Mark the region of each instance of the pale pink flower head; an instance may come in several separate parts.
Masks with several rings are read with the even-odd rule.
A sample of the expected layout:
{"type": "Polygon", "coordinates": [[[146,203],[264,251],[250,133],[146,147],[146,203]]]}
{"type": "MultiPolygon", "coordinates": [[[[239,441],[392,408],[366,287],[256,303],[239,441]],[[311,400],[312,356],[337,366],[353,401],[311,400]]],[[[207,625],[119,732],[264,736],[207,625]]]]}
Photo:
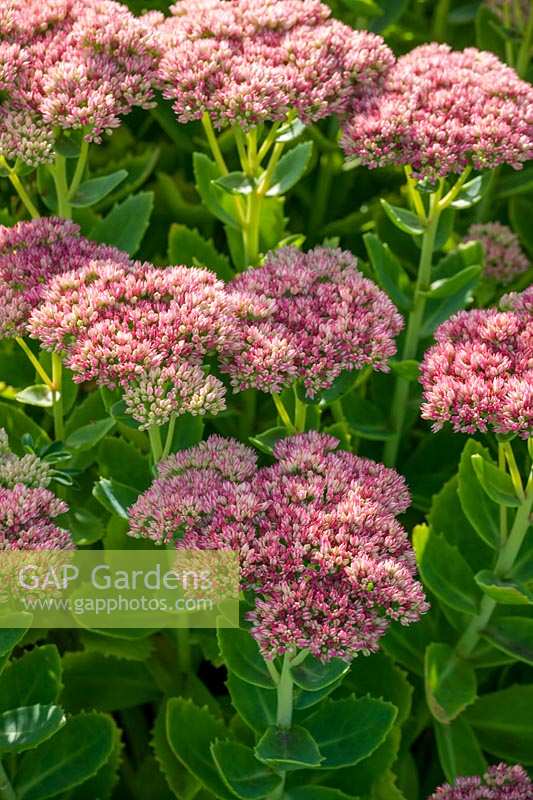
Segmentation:
{"type": "Polygon", "coordinates": [[[533,785],[526,771],[519,765],[510,766],[504,763],[500,763],[489,768],[483,777],[476,776],[460,777],[451,785],[442,786],[427,800],[530,800],[533,796],[533,785]]]}
{"type": "Polygon", "coordinates": [[[119,386],[124,389],[127,408],[143,427],[164,424],[174,414],[189,412],[195,414],[218,413],[224,405],[224,388],[219,380],[204,370],[205,358],[219,348],[226,348],[235,337],[236,323],[232,301],[224,291],[224,286],[210,271],[179,266],[158,269],[150,264],[131,263],[109,260],[91,262],[81,269],[58,276],[45,291],[42,304],[33,313],[30,323],[30,332],[47,349],[60,353],[65,363],[73,372],[75,381],[93,380],[111,388],[119,386]]]}
{"type": "Polygon", "coordinates": [[[54,524],[54,518],[68,510],[67,505],[45,488],[30,488],[20,483],[11,488],[0,487],[0,550],[68,550],[73,548],[73,543],[69,533],[54,524]]]}
{"type": "Polygon", "coordinates": [[[6,431],[0,427],[0,486],[5,488],[12,489],[18,484],[23,484],[32,488],[46,488],[52,480],[51,466],[33,453],[26,453],[22,458],[11,452],[6,431]]]}
{"type": "Polygon", "coordinates": [[[92,242],[80,235],[78,226],[69,221],[51,217],[25,222],[20,222],[12,227],[0,226],[0,289],[2,296],[0,312],[0,337],[24,336],[27,332],[27,324],[31,311],[38,306],[48,284],[54,276],[81,267],[94,259],[113,257],[126,264],[128,256],[114,248],[92,242]]]}
{"type": "Polygon", "coordinates": [[[369,92],[356,102],[354,116],[345,127],[342,145],[348,155],[357,157],[370,168],[391,165],[411,165],[416,176],[433,178],[461,172],[467,165],[483,171],[505,163],[519,170],[533,155],[533,88],[491,53],[468,48],[463,51],[452,51],[448,45],[432,43],[418,47],[399,59],[387,76],[383,92],[369,92]]]}
{"type": "Polygon", "coordinates": [[[136,106],[151,107],[158,52],[155,34],[147,22],[134,17],[124,4],[108,0],[13,0],[2,12],[7,23],[0,27],[0,87],[2,91],[0,131],[1,154],[10,159],[18,158],[34,166],[54,159],[51,145],[55,130],[81,130],[88,141],[99,141],[102,133],[118,126],[121,118],[136,106]],[[34,149],[30,148],[31,131],[37,140],[34,149]],[[15,120],[21,125],[18,145],[15,120]]]}
{"type": "Polygon", "coordinates": [[[515,433],[526,439],[533,429],[533,315],[522,311],[499,311],[491,309],[459,312],[438,328],[435,335],[436,344],[426,352],[421,369],[421,381],[423,388],[422,418],[434,421],[433,429],[437,430],[450,421],[454,430],[467,433],[493,431],[499,434],[515,433]]]}
{"type": "Polygon", "coordinates": [[[498,222],[474,224],[469,228],[465,241],[479,241],[483,247],[485,258],[485,275],[502,284],[508,284],[516,277],[529,269],[529,260],[523,251],[518,238],[511,228],[498,222]]]}
{"type": "Polygon", "coordinates": [[[415,580],[415,559],[406,533],[394,516],[408,506],[409,499],[404,480],[392,470],[345,452],[334,452],[338,442],[330,436],[310,432],[282,440],[274,447],[275,465],[257,469],[253,452],[236,442],[215,437],[190,450],[172,457],[159,466],[159,477],[130,510],[130,528],[133,535],[147,537],[162,543],[174,542],[180,550],[236,550],[240,555],[242,588],[255,597],[255,608],[249,615],[254,636],[267,659],[303,648],[325,661],[337,656],[349,660],[359,653],[374,652],[391,619],[406,624],[416,621],[427,608],[421,585],[415,580]]]}
{"type": "Polygon", "coordinates": [[[377,83],[395,59],[380,36],[364,31],[355,31],[330,17],[330,8],[316,0],[195,0],[183,0],[171,7],[172,16],[157,26],[163,53],[159,70],[159,79],[165,96],[174,101],[174,109],[181,122],[198,119],[207,111],[217,127],[236,124],[246,129],[266,121],[283,120],[289,111],[296,112],[305,122],[314,121],[330,114],[344,111],[363,89],[377,83]]]}
{"type": "Polygon", "coordinates": [[[222,355],[222,369],[229,374],[234,388],[240,390],[252,387],[268,392],[277,392],[301,378],[309,397],[329,387],[342,371],[358,369],[367,365],[379,370],[388,370],[387,360],[396,352],[395,338],[403,324],[402,319],[389,299],[373,282],[363,277],[357,269],[356,260],[350,252],[320,247],[305,254],[292,246],[270,253],[262,267],[248,270],[235,278],[227,289],[237,302],[240,296],[243,303],[239,332],[230,352],[222,355]],[[252,310],[249,314],[246,301],[251,302],[252,310]],[[254,315],[254,304],[261,312],[254,315]]]}

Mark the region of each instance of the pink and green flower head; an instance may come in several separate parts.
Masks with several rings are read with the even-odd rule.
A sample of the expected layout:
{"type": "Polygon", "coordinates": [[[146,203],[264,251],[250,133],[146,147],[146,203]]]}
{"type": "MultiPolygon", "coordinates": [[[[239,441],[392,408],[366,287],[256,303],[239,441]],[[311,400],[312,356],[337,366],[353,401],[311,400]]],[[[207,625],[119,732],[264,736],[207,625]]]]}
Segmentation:
{"type": "Polygon", "coordinates": [[[363,164],[371,168],[389,165],[411,165],[416,177],[433,179],[462,171],[470,166],[480,170],[491,169],[505,163],[519,170],[533,155],[533,87],[491,53],[471,48],[454,52],[448,45],[433,43],[420,46],[400,58],[386,77],[384,91],[368,91],[355,104],[354,115],[345,126],[342,144],[347,155],[359,158],[363,164]]]}
{"type": "Polygon", "coordinates": [[[530,800],[533,796],[533,785],[526,771],[519,765],[509,766],[503,762],[489,768],[483,777],[476,776],[468,777],[459,777],[453,784],[441,786],[428,800],[530,800]]]}
{"type": "Polygon", "coordinates": [[[160,463],[158,478],[130,510],[130,533],[188,550],[237,550],[240,555],[242,588],[255,596],[255,608],[249,615],[253,633],[264,655],[270,659],[296,649],[305,649],[325,661],[337,656],[350,661],[356,654],[377,651],[379,641],[393,619],[407,625],[417,620],[427,607],[422,588],[415,577],[415,559],[406,533],[395,517],[410,504],[405,482],[395,471],[347,452],[336,451],[337,440],[325,434],[307,433],[280,440],[274,448],[274,466],[257,468],[254,452],[237,442],[216,437],[160,463]]]}
{"type": "Polygon", "coordinates": [[[356,31],[336,20],[330,18],[330,8],[317,0],[183,0],[171,7],[172,17],[155,21],[163,53],[159,68],[159,81],[165,96],[173,101],[174,111],[181,122],[198,119],[208,112],[216,128],[235,124],[246,129],[267,121],[284,120],[289,112],[294,112],[307,123],[347,109],[359,93],[377,84],[395,59],[381,37],[366,31],[356,31]]]}
{"type": "Polygon", "coordinates": [[[228,292],[243,303],[237,338],[230,352],[222,354],[222,369],[229,375],[235,390],[254,388],[267,392],[278,392],[298,379],[302,380],[309,397],[328,387],[345,370],[354,370],[369,365],[378,370],[388,370],[388,361],[396,352],[395,338],[402,328],[403,321],[388,297],[371,281],[363,277],[357,269],[357,261],[350,252],[318,247],[305,254],[292,246],[270,253],[262,267],[248,270],[235,278],[229,285],[228,292]]]}

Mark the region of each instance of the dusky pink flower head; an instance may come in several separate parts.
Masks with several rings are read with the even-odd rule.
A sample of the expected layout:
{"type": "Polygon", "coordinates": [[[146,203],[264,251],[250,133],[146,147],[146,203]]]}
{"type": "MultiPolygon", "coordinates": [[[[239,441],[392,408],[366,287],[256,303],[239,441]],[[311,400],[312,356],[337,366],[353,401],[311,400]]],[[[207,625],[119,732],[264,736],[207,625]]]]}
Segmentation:
{"type": "Polygon", "coordinates": [[[70,221],[51,217],[25,222],[20,222],[12,227],[0,226],[0,290],[2,297],[0,312],[0,337],[22,336],[27,333],[27,324],[31,311],[39,304],[47,285],[53,277],[63,272],[79,268],[93,259],[112,257],[125,263],[129,260],[126,254],[112,247],[92,242],[80,235],[78,226],[70,221]]]}
{"type": "Polygon", "coordinates": [[[529,260],[523,251],[518,238],[511,228],[498,222],[480,224],[473,224],[469,229],[465,241],[479,241],[483,247],[485,258],[485,274],[497,282],[504,284],[510,283],[516,277],[529,269],[529,260]]]}
{"type": "Polygon", "coordinates": [[[45,488],[30,488],[20,483],[11,488],[0,487],[0,550],[68,550],[73,548],[73,543],[69,533],[55,525],[53,519],[68,510],[67,505],[45,488]]]}
{"type": "Polygon", "coordinates": [[[512,292],[503,296],[500,301],[500,308],[505,311],[509,310],[524,313],[533,316],[533,284],[522,292],[512,292]]]}
{"type": "Polygon", "coordinates": [[[533,429],[533,315],[524,311],[501,311],[490,309],[459,312],[439,327],[435,334],[436,344],[426,352],[421,369],[421,381],[423,388],[422,418],[434,421],[433,429],[437,430],[450,421],[454,430],[469,433],[491,431],[500,434],[515,433],[526,439],[533,429]]]}
{"type": "Polygon", "coordinates": [[[343,112],[363,88],[374,85],[392,64],[395,59],[381,37],[366,31],[356,31],[330,17],[329,7],[316,0],[183,0],[171,7],[172,16],[157,26],[163,53],[159,69],[159,80],[165,96],[174,101],[174,111],[181,122],[198,119],[207,111],[216,127],[237,124],[246,129],[266,121],[283,120],[289,111],[296,112],[306,123],[334,113],[343,112]]]}
{"type": "Polygon", "coordinates": [[[87,141],[99,141],[103,133],[118,126],[122,115],[126,114],[135,106],[150,108],[158,54],[156,38],[151,26],[131,13],[126,6],[113,0],[1,0],[0,18],[5,20],[4,26],[0,25],[0,89],[2,93],[0,131],[0,153],[10,159],[19,158],[32,166],[52,160],[54,129],[69,130],[81,129],[87,141]],[[21,130],[17,140],[17,123],[21,130]],[[31,134],[36,143],[31,147],[31,134]]]}
{"type": "Polygon", "coordinates": [[[369,92],[355,103],[355,113],[344,129],[342,145],[348,155],[357,157],[370,168],[388,165],[411,165],[416,176],[434,178],[462,172],[468,165],[478,169],[493,168],[501,164],[508,164],[518,170],[533,154],[533,87],[518,78],[513,69],[505,65],[493,54],[472,48],[453,52],[448,45],[432,43],[418,47],[399,59],[388,75],[383,92],[369,92]]]}
{"type": "Polygon", "coordinates": [[[408,625],[427,609],[422,588],[415,578],[415,559],[406,533],[394,516],[410,504],[404,480],[393,470],[346,452],[334,452],[338,442],[331,436],[309,432],[284,439],[274,447],[275,465],[257,469],[253,452],[237,442],[216,437],[160,463],[158,478],[130,509],[130,533],[163,543],[174,542],[178,548],[188,550],[235,550],[240,554],[242,588],[255,595],[255,608],[249,615],[253,634],[266,658],[305,648],[324,661],[337,656],[349,660],[361,652],[374,652],[391,619],[408,625]]]}
{"type": "Polygon", "coordinates": [[[149,264],[108,261],[92,261],[83,268],[58,276],[45,291],[43,301],[30,318],[30,332],[47,349],[60,353],[65,363],[73,372],[75,381],[96,380],[100,385],[123,388],[128,409],[143,427],[167,422],[171,414],[219,412],[224,402],[224,389],[220,381],[202,370],[205,357],[218,348],[228,347],[235,336],[236,323],[231,299],[226,295],[223,284],[209,271],[178,266],[159,269],[149,264]]]}
{"type": "Polygon", "coordinates": [[[389,299],[375,284],[358,273],[356,260],[351,253],[337,249],[319,248],[303,253],[292,246],[270,253],[262,267],[248,270],[232,280],[227,290],[237,299],[241,297],[243,301],[239,333],[231,352],[222,355],[222,370],[228,373],[235,389],[241,390],[252,387],[268,392],[278,392],[298,378],[302,380],[309,396],[329,386],[343,370],[353,370],[369,364],[379,370],[387,370],[388,359],[396,352],[395,338],[404,323],[389,299]]]}
{"type": "Polygon", "coordinates": [[[504,763],[500,763],[489,768],[483,777],[476,776],[460,777],[451,785],[446,785],[439,787],[429,800],[530,800],[533,796],[533,785],[526,771],[519,765],[510,766],[504,763]]]}
{"type": "Polygon", "coordinates": [[[47,488],[52,478],[50,465],[31,452],[19,457],[10,451],[6,430],[0,427],[0,486],[10,489],[14,488],[18,483],[34,488],[47,488]]]}

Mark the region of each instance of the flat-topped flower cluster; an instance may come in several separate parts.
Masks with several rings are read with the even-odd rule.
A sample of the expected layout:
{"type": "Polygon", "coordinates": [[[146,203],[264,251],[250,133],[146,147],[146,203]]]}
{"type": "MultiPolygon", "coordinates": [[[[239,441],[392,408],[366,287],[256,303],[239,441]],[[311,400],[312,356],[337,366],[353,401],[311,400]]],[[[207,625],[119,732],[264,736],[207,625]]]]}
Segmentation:
{"type": "Polygon", "coordinates": [[[255,608],[249,615],[253,633],[264,655],[270,659],[285,652],[305,648],[324,661],[337,656],[349,660],[359,653],[375,651],[391,620],[413,623],[427,607],[421,586],[415,579],[415,559],[407,535],[395,516],[406,509],[410,500],[404,480],[393,470],[347,452],[334,452],[339,442],[329,435],[308,432],[281,440],[274,446],[275,465],[257,469],[254,452],[240,443],[214,436],[191,450],[176,454],[159,464],[159,477],[130,510],[130,533],[185,549],[236,550],[240,553],[242,586],[255,596],[255,608]]]}
{"type": "Polygon", "coordinates": [[[207,111],[216,127],[237,124],[245,129],[266,121],[283,120],[291,110],[306,122],[347,110],[363,88],[376,84],[393,63],[395,57],[379,36],[365,31],[356,31],[336,20],[330,18],[330,8],[317,0],[182,0],[171,7],[172,16],[162,20],[158,30],[163,54],[159,68],[159,79],[166,97],[172,100],[179,120],[183,122],[199,118],[207,111]]]}
{"type": "Polygon", "coordinates": [[[370,91],[356,102],[354,115],[345,127],[343,145],[347,154],[358,157],[362,163],[371,168],[392,164],[411,165],[416,176],[434,178],[462,172],[468,165],[481,170],[493,168],[505,162],[518,170],[533,154],[533,86],[518,78],[517,74],[491,53],[468,48],[463,51],[452,51],[448,45],[433,43],[418,47],[399,59],[387,75],[383,91],[370,91]]]}
{"type": "Polygon", "coordinates": [[[490,278],[502,284],[507,284],[529,269],[529,259],[523,251],[518,238],[511,228],[498,222],[472,224],[467,233],[465,241],[479,241],[483,247],[485,259],[484,268],[485,274],[490,278]]]}
{"type": "Polygon", "coordinates": [[[0,154],[10,160],[21,159],[25,164],[34,165],[54,160],[53,148],[57,130],[66,131],[81,129],[88,141],[99,141],[102,133],[118,126],[122,115],[127,114],[134,106],[149,107],[152,101],[158,52],[155,34],[145,20],[135,18],[124,4],[112,0],[0,0],[0,154]]]}
{"type": "Polygon", "coordinates": [[[453,785],[447,785],[440,787],[428,800],[530,800],[533,796],[533,785],[524,768],[518,765],[511,766],[502,763],[490,767],[483,777],[475,776],[458,778],[453,785]]]}
{"type": "Polygon", "coordinates": [[[367,364],[378,370],[388,370],[388,359],[396,353],[395,338],[403,326],[403,320],[386,294],[358,271],[356,259],[350,252],[320,247],[305,254],[292,246],[271,253],[260,268],[248,270],[235,278],[227,287],[231,295],[237,297],[244,295],[256,306],[265,308],[260,319],[245,317],[240,321],[238,339],[241,345],[238,350],[222,357],[222,369],[229,374],[234,387],[239,390],[254,388],[268,392],[277,392],[300,378],[310,398],[322,389],[329,387],[342,371],[359,369],[367,364]]]}
{"type": "Polygon", "coordinates": [[[447,420],[452,423],[454,430],[469,433],[491,430],[499,434],[515,433],[527,439],[533,428],[533,331],[532,294],[531,288],[521,295],[507,295],[501,303],[507,310],[485,309],[459,312],[440,326],[435,333],[436,344],[427,351],[422,365],[421,380],[424,391],[421,417],[434,421],[434,430],[440,429],[447,420]]]}

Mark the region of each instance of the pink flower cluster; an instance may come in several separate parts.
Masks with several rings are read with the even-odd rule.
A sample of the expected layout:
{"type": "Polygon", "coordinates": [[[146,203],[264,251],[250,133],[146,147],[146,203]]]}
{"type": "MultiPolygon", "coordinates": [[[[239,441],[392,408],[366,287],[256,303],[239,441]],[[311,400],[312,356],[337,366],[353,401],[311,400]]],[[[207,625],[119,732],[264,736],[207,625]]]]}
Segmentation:
{"type": "Polygon", "coordinates": [[[32,488],[46,488],[51,480],[51,466],[34,454],[28,453],[20,458],[10,451],[6,430],[0,427],[0,486],[5,488],[12,489],[18,484],[23,484],[32,488]]]}
{"type": "Polygon", "coordinates": [[[421,417],[434,421],[433,430],[439,430],[447,420],[452,423],[454,430],[469,433],[491,429],[500,434],[515,433],[527,439],[533,429],[533,315],[518,305],[517,310],[501,311],[492,309],[459,312],[439,327],[435,333],[436,344],[427,351],[421,369],[421,381],[424,391],[421,417]]]}
{"type": "Polygon", "coordinates": [[[397,351],[394,338],[402,328],[402,319],[389,299],[373,282],[363,277],[356,268],[356,260],[350,252],[320,247],[305,253],[289,246],[270,254],[261,268],[248,270],[235,278],[228,286],[229,293],[242,302],[242,312],[237,339],[231,353],[222,354],[221,369],[229,374],[234,388],[240,390],[252,387],[268,392],[277,392],[300,377],[309,396],[329,386],[343,370],[353,370],[369,364],[380,370],[387,370],[387,361],[397,351]]]}
{"type": "Polygon", "coordinates": [[[512,69],[500,62],[495,55],[472,48],[453,52],[448,45],[432,43],[418,47],[399,59],[388,75],[382,92],[368,92],[355,104],[355,114],[345,128],[342,144],[346,153],[361,159],[362,163],[372,168],[391,164],[412,165],[416,176],[432,178],[460,172],[469,165],[477,169],[489,169],[505,163],[517,169],[533,156],[533,86],[519,79],[512,69]]]}
{"type": "Polygon", "coordinates": [[[178,548],[192,550],[236,550],[240,553],[242,587],[256,595],[255,609],[249,614],[253,633],[264,655],[270,659],[289,651],[305,648],[324,661],[338,656],[349,661],[359,653],[374,652],[391,619],[410,624],[427,609],[421,585],[415,580],[415,560],[407,535],[394,516],[406,509],[410,501],[404,480],[393,470],[347,452],[334,452],[338,442],[333,437],[312,432],[280,440],[274,448],[275,465],[257,469],[253,452],[240,443],[214,436],[197,447],[169,458],[160,465],[158,479],[130,510],[130,533],[163,543],[174,542],[178,548]]]}
{"type": "Polygon", "coordinates": [[[477,776],[458,778],[453,785],[446,785],[438,788],[429,800],[531,800],[533,796],[533,785],[525,770],[519,765],[510,766],[505,763],[501,763],[490,767],[482,778],[477,776]]]}
{"type": "Polygon", "coordinates": [[[2,96],[0,122],[0,154],[9,159],[19,158],[30,166],[49,161],[53,158],[54,127],[64,130],[82,129],[88,141],[99,141],[102,133],[118,126],[120,116],[126,114],[135,106],[150,107],[158,54],[155,35],[145,20],[135,18],[124,5],[113,0],[0,0],[0,92],[2,96]]]}
{"type": "Polygon", "coordinates": [[[392,64],[394,57],[380,36],[364,31],[356,31],[336,20],[330,19],[330,8],[317,0],[182,0],[171,7],[172,17],[162,20],[158,28],[163,53],[159,70],[159,80],[165,95],[174,101],[174,109],[181,122],[199,118],[207,111],[218,128],[235,123],[246,129],[265,121],[283,120],[289,111],[296,111],[303,121],[314,121],[333,113],[345,111],[363,88],[375,85],[392,64]]]}
{"type": "Polygon", "coordinates": [[[522,249],[518,238],[509,227],[498,222],[492,222],[483,224],[473,224],[468,231],[465,241],[479,241],[483,247],[485,258],[485,272],[487,276],[500,283],[505,284],[509,283],[517,276],[529,269],[529,260],[522,249]]]}
{"type": "Polygon", "coordinates": [[[129,410],[144,428],[166,423],[172,414],[219,412],[224,404],[224,388],[219,380],[203,373],[204,356],[218,348],[229,348],[236,329],[232,300],[224,293],[224,286],[207,270],[176,266],[163,269],[137,262],[125,263],[114,259],[105,261],[92,261],[86,267],[57,276],[45,290],[42,302],[33,312],[29,327],[32,336],[39,339],[45,348],[60,353],[65,363],[75,374],[75,381],[96,380],[100,385],[125,388],[124,399],[129,410]]]}
{"type": "Polygon", "coordinates": [[[79,235],[79,227],[71,222],[51,217],[27,222],[21,222],[12,227],[0,226],[0,291],[2,295],[2,303],[0,309],[0,337],[25,336],[30,313],[38,304],[48,283],[54,276],[66,271],[80,268],[91,260],[111,257],[127,262],[127,255],[114,248],[94,243],[79,235]]]}
{"type": "Polygon", "coordinates": [[[45,488],[31,488],[19,483],[12,488],[0,488],[0,550],[68,550],[74,547],[69,533],[59,528],[54,524],[53,519],[68,510],[66,504],[45,488]]]}
{"type": "Polygon", "coordinates": [[[508,310],[526,313],[533,317],[533,284],[520,293],[516,292],[508,293],[501,298],[500,303],[501,309],[505,311],[508,310]]]}

